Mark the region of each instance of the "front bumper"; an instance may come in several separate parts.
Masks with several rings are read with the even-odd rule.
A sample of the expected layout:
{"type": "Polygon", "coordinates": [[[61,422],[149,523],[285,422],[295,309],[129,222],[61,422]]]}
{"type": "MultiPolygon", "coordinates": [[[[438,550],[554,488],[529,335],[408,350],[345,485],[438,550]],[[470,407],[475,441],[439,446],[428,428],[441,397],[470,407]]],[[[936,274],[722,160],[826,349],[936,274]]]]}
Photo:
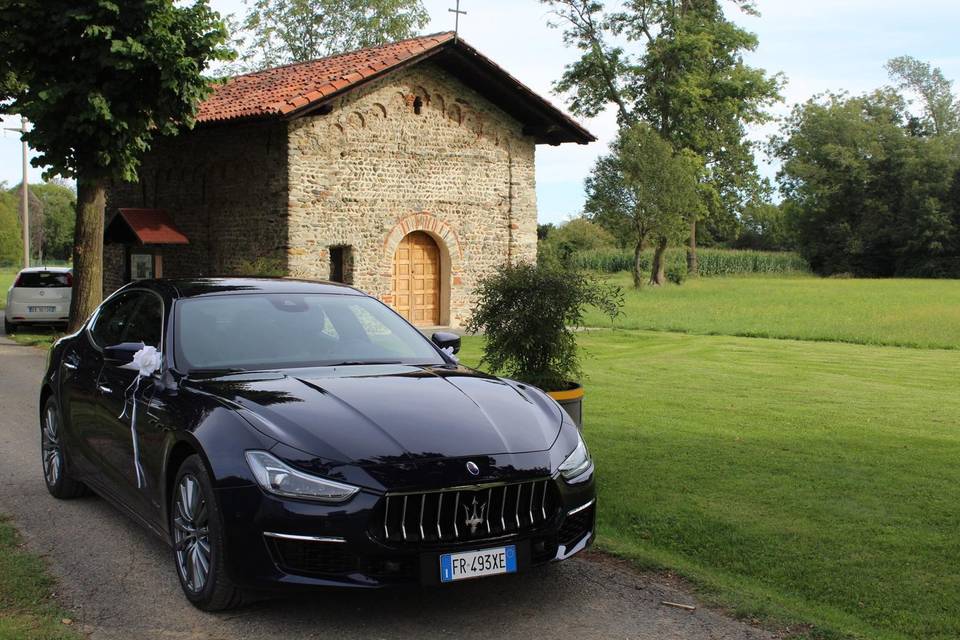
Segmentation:
{"type": "Polygon", "coordinates": [[[263,589],[321,586],[372,588],[409,584],[431,585],[440,583],[440,558],[442,554],[512,545],[516,546],[518,572],[554,561],[568,558],[589,546],[594,537],[596,505],[593,469],[575,484],[569,484],[560,479],[553,480],[559,505],[555,515],[545,522],[508,535],[464,541],[424,544],[386,542],[372,533],[371,526],[383,499],[382,495],[362,491],[345,505],[328,505],[278,498],[252,486],[216,490],[225,523],[225,555],[227,571],[234,582],[245,587],[263,589]]]}

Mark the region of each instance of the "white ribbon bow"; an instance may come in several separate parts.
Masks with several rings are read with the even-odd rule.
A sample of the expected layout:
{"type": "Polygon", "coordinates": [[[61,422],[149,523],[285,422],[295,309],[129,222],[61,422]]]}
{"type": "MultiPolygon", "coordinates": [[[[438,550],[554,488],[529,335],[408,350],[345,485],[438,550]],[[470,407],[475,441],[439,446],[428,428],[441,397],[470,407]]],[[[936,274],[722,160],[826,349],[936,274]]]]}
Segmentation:
{"type": "Polygon", "coordinates": [[[138,374],[134,380],[124,392],[124,409],[118,418],[122,419],[126,415],[127,407],[127,394],[130,394],[132,406],[130,418],[131,424],[131,434],[134,452],[134,462],[138,488],[142,488],[145,484],[145,476],[141,466],[137,431],[136,427],[137,405],[136,393],[139,389],[141,378],[148,377],[161,368],[162,356],[154,346],[145,346],[134,354],[132,361],[123,367],[136,370],[138,374]]]}

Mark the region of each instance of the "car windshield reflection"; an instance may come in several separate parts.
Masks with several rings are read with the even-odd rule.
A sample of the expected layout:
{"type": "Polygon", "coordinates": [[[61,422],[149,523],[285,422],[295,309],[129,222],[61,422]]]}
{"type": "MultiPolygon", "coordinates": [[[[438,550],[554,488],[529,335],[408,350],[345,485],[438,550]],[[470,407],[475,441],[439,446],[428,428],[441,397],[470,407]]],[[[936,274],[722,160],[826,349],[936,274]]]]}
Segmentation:
{"type": "Polygon", "coordinates": [[[378,301],[362,296],[333,294],[239,294],[202,297],[179,301],[176,311],[176,359],[178,368],[194,373],[213,375],[286,368],[401,364],[430,366],[446,364],[430,342],[415,329],[378,301]]]}

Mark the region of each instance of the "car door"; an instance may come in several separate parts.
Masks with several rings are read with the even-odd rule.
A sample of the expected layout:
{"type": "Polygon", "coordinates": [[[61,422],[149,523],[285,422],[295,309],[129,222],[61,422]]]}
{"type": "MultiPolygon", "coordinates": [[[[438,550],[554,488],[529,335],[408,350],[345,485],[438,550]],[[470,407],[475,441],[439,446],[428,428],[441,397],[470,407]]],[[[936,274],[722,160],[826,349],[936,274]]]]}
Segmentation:
{"type": "Polygon", "coordinates": [[[69,343],[61,360],[61,409],[70,428],[67,432],[67,445],[72,453],[71,463],[75,464],[79,473],[88,479],[98,480],[102,478],[102,464],[103,422],[100,404],[100,378],[103,367],[103,345],[112,344],[121,337],[127,316],[135,307],[137,298],[127,293],[122,293],[108,299],[97,310],[87,329],[69,343]]]}
{"type": "MultiPolygon", "coordinates": [[[[145,516],[152,512],[152,501],[150,496],[157,493],[154,457],[157,448],[158,416],[154,399],[158,391],[157,376],[140,377],[139,372],[127,367],[128,363],[115,361],[105,358],[98,382],[101,427],[101,457],[105,479],[121,496],[127,504],[145,516]]],[[[131,293],[136,297],[136,305],[125,320],[119,343],[139,343],[159,349],[162,343],[163,311],[162,299],[151,291],[139,290],[131,293]]]]}
{"type": "Polygon", "coordinates": [[[73,473],[81,480],[98,475],[99,456],[91,448],[91,430],[94,425],[97,408],[97,383],[103,362],[101,351],[92,344],[87,335],[83,334],[68,342],[60,361],[59,382],[61,412],[64,424],[69,426],[63,432],[64,446],[71,452],[70,462],[73,473]]]}

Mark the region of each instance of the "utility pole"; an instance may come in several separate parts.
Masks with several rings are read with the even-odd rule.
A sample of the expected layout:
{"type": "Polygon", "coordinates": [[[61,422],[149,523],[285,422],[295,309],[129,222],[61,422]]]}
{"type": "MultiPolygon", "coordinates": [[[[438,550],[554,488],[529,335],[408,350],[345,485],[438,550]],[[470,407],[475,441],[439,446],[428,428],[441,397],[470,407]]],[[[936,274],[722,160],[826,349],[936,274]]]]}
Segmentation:
{"type": "Polygon", "coordinates": [[[448,11],[455,14],[455,40],[458,40],[459,22],[460,15],[467,15],[467,12],[460,10],[460,0],[456,0],[456,9],[452,8],[448,9],[448,11]]]}
{"type": "Polygon", "coordinates": [[[24,253],[23,258],[24,268],[30,267],[30,243],[29,220],[28,165],[28,144],[24,136],[28,130],[26,117],[21,116],[21,126],[18,128],[7,128],[7,130],[20,132],[22,140],[22,187],[21,191],[22,201],[22,220],[23,242],[24,253]]]}

